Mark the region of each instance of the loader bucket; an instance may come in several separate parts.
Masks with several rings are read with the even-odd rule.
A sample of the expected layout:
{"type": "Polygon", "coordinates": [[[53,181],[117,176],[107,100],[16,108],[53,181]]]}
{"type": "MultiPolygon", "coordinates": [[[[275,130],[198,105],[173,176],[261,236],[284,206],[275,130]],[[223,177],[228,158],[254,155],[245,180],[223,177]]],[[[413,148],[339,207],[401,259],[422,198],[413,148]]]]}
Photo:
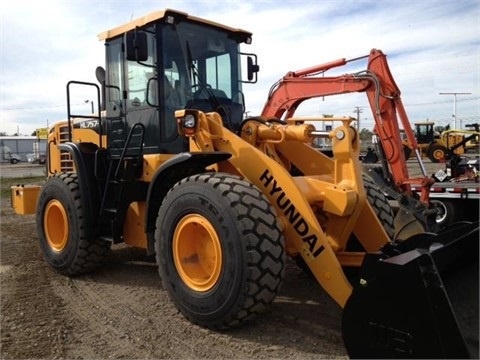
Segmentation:
{"type": "Polygon", "coordinates": [[[366,255],[360,271],[360,275],[343,310],[342,325],[343,339],[350,358],[479,358],[479,223],[474,223],[461,223],[437,235],[428,233],[415,236],[399,244],[389,244],[378,253],[366,255]]]}

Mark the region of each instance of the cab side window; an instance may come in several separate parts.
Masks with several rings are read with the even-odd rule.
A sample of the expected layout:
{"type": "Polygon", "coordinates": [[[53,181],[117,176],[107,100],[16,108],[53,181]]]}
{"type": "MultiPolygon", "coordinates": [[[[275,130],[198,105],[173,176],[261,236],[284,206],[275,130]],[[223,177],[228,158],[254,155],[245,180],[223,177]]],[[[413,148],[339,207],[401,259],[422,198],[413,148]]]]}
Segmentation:
{"type": "Polygon", "coordinates": [[[123,55],[122,50],[122,39],[117,39],[110,42],[107,49],[107,64],[108,62],[106,77],[106,82],[107,116],[115,116],[121,112],[122,104],[123,85],[122,78],[123,55]]]}
{"type": "Polygon", "coordinates": [[[155,52],[156,51],[154,38],[153,34],[147,33],[148,43],[148,59],[140,64],[135,61],[127,61],[126,68],[127,78],[126,76],[127,98],[127,103],[130,110],[134,110],[134,108],[142,108],[146,106],[149,106],[148,103],[155,105],[156,91],[156,80],[155,65],[156,61],[155,52]],[[149,100],[147,103],[147,95],[149,100]]]}

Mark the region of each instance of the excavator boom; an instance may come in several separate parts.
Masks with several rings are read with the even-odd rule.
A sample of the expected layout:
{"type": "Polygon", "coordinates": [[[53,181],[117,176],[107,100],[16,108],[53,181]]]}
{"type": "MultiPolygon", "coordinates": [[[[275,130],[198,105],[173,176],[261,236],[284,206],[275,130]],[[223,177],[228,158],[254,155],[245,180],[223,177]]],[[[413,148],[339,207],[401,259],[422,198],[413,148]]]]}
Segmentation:
{"type": "Polygon", "coordinates": [[[292,118],[299,105],[306,100],[313,98],[356,92],[366,92],[375,122],[374,132],[378,137],[382,146],[383,158],[388,160],[393,186],[402,194],[411,195],[411,185],[418,185],[423,188],[421,201],[428,203],[428,196],[431,183],[421,161],[419,148],[400,97],[400,91],[395,82],[389,68],[385,55],[381,50],[373,49],[369,55],[349,60],[342,59],[298,71],[288,72],[285,76],[272,86],[262,112],[263,117],[292,118]],[[406,164],[400,132],[400,125],[404,128],[405,134],[415,153],[423,172],[423,178],[410,178],[406,164]],[[334,76],[324,76],[325,72],[333,68],[343,66],[350,62],[358,60],[368,58],[368,65],[365,71],[334,76]]]}

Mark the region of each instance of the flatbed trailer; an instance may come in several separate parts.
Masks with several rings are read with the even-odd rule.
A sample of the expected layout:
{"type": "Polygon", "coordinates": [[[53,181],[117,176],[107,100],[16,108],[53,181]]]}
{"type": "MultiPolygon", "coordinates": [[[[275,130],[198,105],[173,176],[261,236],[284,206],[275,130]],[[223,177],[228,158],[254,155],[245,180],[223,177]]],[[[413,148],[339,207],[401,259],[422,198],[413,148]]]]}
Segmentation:
{"type": "MultiPolygon", "coordinates": [[[[440,226],[447,226],[458,221],[474,221],[479,219],[480,195],[480,183],[472,181],[462,181],[458,182],[437,182],[433,183],[430,189],[430,202],[439,207],[439,213],[436,220],[440,226]]],[[[420,194],[422,188],[412,186],[412,192],[420,194]]]]}

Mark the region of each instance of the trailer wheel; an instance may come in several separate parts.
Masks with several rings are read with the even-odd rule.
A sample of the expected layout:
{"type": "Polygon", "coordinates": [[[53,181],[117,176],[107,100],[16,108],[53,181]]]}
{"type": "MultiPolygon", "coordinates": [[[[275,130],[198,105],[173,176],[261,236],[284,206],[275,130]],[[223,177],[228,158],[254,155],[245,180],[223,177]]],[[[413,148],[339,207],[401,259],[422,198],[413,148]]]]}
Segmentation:
{"type": "Polygon", "coordinates": [[[62,274],[72,276],[93,270],[101,264],[110,246],[110,242],[86,238],[86,229],[91,229],[92,225],[89,221],[89,217],[84,214],[82,195],[79,190],[77,175],[73,173],[62,173],[49,178],[43,186],[38,199],[36,221],[40,247],[46,261],[53,269],[62,274]]]}
{"type": "Polygon", "coordinates": [[[156,257],[163,285],[175,305],[187,319],[202,326],[215,329],[224,329],[252,319],[259,313],[267,309],[276,297],[283,279],[286,259],[283,236],[274,210],[257,187],[239,177],[220,173],[210,173],[189,177],[176,184],[166,196],[159,211],[156,227],[156,257]]]}
{"type": "Polygon", "coordinates": [[[440,162],[445,160],[447,152],[447,148],[445,146],[438,144],[432,144],[429,149],[428,154],[429,159],[433,162],[436,163],[440,162]]]}
{"type": "Polygon", "coordinates": [[[442,228],[463,219],[463,207],[459,206],[455,206],[454,202],[447,199],[438,200],[436,199],[430,199],[431,206],[436,208],[438,212],[436,218],[436,222],[439,227],[442,228]]]}

